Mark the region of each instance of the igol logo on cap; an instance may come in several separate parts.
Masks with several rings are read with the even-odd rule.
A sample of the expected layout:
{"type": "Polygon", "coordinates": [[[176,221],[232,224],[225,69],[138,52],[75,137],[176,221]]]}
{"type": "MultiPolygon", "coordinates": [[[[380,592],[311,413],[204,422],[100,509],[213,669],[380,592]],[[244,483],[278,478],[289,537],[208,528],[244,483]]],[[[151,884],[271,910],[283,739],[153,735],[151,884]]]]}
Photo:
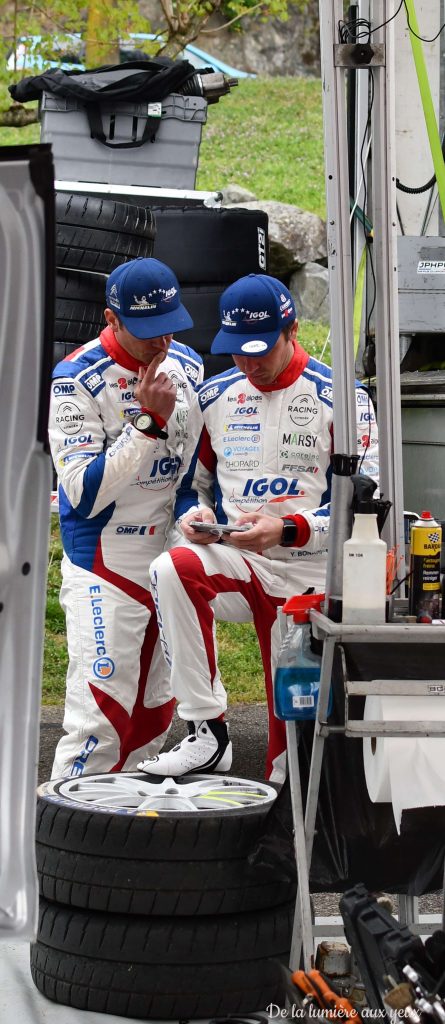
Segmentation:
{"type": "Polygon", "coordinates": [[[246,314],[242,319],[246,322],[261,320],[268,318],[270,318],[271,314],[269,311],[265,310],[256,311],[244,310],[240,310],[246,314]]]}
{"type": "Polygon", "coordinates": [[[268,349],[267,343],[261,340],[251,340],[244,343],[241,347],[241,351],[248,353],[258,353],[268,349]]]}
{"type": "Polygon", "coordinates": [[[250,324],[270,318],[271,313],[267,310],[252,311],[243,307],[242,308],[236,307],[231,310],[222,310],[222,326],[238,326],[238,321],[250,324]]]}

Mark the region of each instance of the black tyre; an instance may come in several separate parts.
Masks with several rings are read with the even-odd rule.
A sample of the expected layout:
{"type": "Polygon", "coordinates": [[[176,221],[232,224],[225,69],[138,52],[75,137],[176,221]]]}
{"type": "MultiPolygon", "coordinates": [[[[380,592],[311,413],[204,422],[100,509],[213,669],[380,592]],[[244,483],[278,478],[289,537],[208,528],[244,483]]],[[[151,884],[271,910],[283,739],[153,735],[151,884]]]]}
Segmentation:
{"type": "MultiPolygon", "coordinates": [[[[193,328],[183,332],[178,332],[175,336],[178,340],[192,347],[201,354],[209,353],[214,338],[220,327],[220,311],[219,304],[221,295],[227,286],[227,282],[221,284],[181,285],[181,297],[183,302],[194,322],[193,328]]],[[[230,366],[233,362],[230,358],[230,366]]]]}
{"type": "Polygon", "coordinates": [[[112,912],[173,916],[212,915],[256,911],[283,903],[294,895],[294,884],[279,864],[250,864],[249,860],[275,798],[275,790],[263,783],[214,777],[198,777],[194,780],[170,780],[166,790],[164,780],[153,777],[123,774],[119,776],[86,776],[82,779],[47,783],[38,790],[37,821],[37,863],[41,894],[57,903],[112,912]],[[146,807],[152,792],[154,816],[146,816],[146,807]],[[175,787],[179,794],[176,809],[172,809],[175,787]],[[189,800],[189,805],[181,810],[181,799],[189,800]],[[211,796],[206,800],[201,794],[205,788],[211,796]],[[195,802],[196,811],[189,810],[191,799],[195,802]]]}
{"type": "Polygon", "coordinates": [[[111,200],[56,192],[56,262],[59,267],[75,268],[108,274],[116,267],[130,259],[152,256],[155,234],[155,222],[152,210],[111,200]]]}
{"type": "Polygon", "coordinates": [[[250,866],[247,857],[228,860],[157,861],[147,857],[143,859],[128,859],[62,851],[37,843],[37,867],[41,894],[51,901],[68,906],[118,913],[165,916],[201,916],[256,911],[279,905],[291,897],[295,887],[285,879],[276,878],[272,866],[250,866]]]}
{"type": "Polygon", "coordinates": [[[267,273],[268,263],[268,216],[265,212],[228,208],[216,209],[201,207],[152,207],[156,220],[156,236],[153,255],[171,266],[175,272],[181,285],[228,282],[250,273],[267,273]]]}
{"type": "Polygon", "coordinates": [[[108,275],[99,273],[58,268],[56,274],[56,300],[85,302],[100,305],[103,313],[106,303],[105,292],[108,275]]]}
{"type": "Polygon", "coordinates": [[[56,277],[55,325],[54,331],[56,342],[70,342],[75,345],[79,345],[96,337],[105,326],[104,318],[106,275],[72,270],[57,270],[56,277]]]}
{"type": "Polygon", "coordinates": [[[252,844],[260,834],[276,796],[276,789],[267,783],[229,777],[199,775],[166,780],[161,776],[132,773],[89,775],[44,783],[38,789],[37,812],[37,837],[39,842],[72,852],[81,851],[94,854],[100,849],[102,856],[122,856],[127,858],[183,861],[188,858],[212,859],[239,858],[249,854],[252,844]],[[190,798],[194,801],[195,810],[190,810],[190,798]]]}
{"type": "Polygon", "coordinates": [[[186,332],[177,333],[177,339],[191,346],[202,355],[204,366],[204,375],[206,379],[233,367],[233,358],[229,355],[212,355],[210,351],[211,345],[220,325],[220,316],[219,305],[220,297],[227,286],[227,284],[205,284],[198,286],[185,285],[181,287],[181,293],[182,299],[194,322],[194,327],[186,332]]]}
{"type": "Polygon", "coordinates": [[[203,353],[204,379],[209,379],[209,378],[220,374],[233,367],[234,365],[232,357],[228,355],[215,356],[209,353],[203,353]]]}
{"type": "Polygon", "coordinates": [[[41,899],[39,927],[37,941],[31,948],[31,974],[37,987],[48,999],[80,1009],[145,1019],[196,1019],[265,1009],[271,1002],[281,1005],[283,996],[280,963],[289,961],[294,902],[259,914],[230,915],[217,918],[150,918],[112,915],[68,909],[41,899]]]}
{"type": "Polygon", "coordinates": [[[53,354],[53,367],[70,355],[79,347],[79,343],[55,341],[54,345],[53,354]]]}

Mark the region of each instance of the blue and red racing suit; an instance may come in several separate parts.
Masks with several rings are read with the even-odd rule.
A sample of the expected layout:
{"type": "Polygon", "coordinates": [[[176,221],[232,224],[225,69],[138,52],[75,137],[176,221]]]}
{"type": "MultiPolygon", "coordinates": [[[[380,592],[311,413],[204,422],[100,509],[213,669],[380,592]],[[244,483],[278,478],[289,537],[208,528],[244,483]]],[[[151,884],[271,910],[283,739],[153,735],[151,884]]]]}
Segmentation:
{"type": "Polygon", "coordinates": [[[66,614],[69,661],[63,736],[56,751],[52,777],[133,769],[146,751],[159,752],[171,723],[174,703],[169,684],[169,672],[160,651],[157,626],[149,586],[149,564],[164,549],[172,520],[172,502],[186,438],[189,407],[196,386],[202,379],[202,360],[193,350],[173,340],[159,371],[165,372],[176,382],[176,407],[166,426],[168,439],[146,437],[128,421],[141,408],[133,396],[140,363],[120,347],[111,328],[104,329],[99,338],[89,342],[58,364],[53,373],[49,434],[52,454],[58,476],[60,519],[63,548],[61,602],[66,614]]]}
{"type": "MultiPolygon", "coordinates": [[[[236,367],[200,385],[189,415],[189,437],[196,443],[178,488],[175,509],[177,519],[194,509],[212,508],[219,523],[235,524],[242,513],[254,512],[287,518],[296,516],[299,531],[295,547],[273,547],[258,554],[239,550],[225,542],[203,546],[185,543],[155,559],[150,570],[163,647],[170,664],[172,691],[177,699],[179,717],[195,721],[216,718],[227,708],[227,696],[218,670],[214,617],[229,621],[254,621],[263,660],[269,715],[269,748],[267,773],[278,781],[283,778],[284,725],[273,716],[272,677],[280,640],[277,611],[287,598],[311,587],[323,593],[326,572],[331,480],[330,459],[333,448],[332,369],[309,356],[297,343],[289,366],[271,386],[259,388],[236,367]]],[[[378,478],[378,441],[374,410],[368,393],[357,383],[356,398],[358,452],[363,456],[360,471],[378,478]]]]}

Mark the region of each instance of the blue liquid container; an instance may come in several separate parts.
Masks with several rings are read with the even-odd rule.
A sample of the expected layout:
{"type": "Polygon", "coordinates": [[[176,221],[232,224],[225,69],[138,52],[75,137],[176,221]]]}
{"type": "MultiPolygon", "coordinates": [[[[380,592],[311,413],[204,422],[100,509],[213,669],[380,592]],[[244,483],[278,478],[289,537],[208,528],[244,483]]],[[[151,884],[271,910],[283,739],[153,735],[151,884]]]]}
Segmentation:
{"type": "MultiPolygon", "coordinates": [[[[319,693],[321,658],[311,650],[311,628],[309,620],[309,608],[320,608],[325,595],[299,595],[287,602],[282,610],[293,614],[293,624],[289,627],[280,649],[274,680],[274,708],[276,717],[282,720],[315,720],[319,693]]],[[[332,707],[332,693],[330,693],[328,716],[332,707]]]]}
{"type": "Polygon", "coordinates": [[[320,669],[300,666],[297,667],[277,667],[274,684],[274,701],[276,717],[282,720],[315,720],[319,691],[320,669]]]}

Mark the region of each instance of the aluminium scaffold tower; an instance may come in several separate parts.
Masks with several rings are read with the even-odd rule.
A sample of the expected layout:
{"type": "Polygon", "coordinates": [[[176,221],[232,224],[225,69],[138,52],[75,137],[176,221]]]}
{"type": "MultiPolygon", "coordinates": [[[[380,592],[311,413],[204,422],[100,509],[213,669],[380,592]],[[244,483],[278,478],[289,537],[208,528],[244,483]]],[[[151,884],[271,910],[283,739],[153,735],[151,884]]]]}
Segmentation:
{"type": "MultiPolygon", "coordinates": [[[[346,110],[346,71],[353,67],[359,70],[359,132],[366,130],[363,114],[372,75],[374,96],[370,121],[372,167],[368,192],[371,198],[374,240],[372,244],[375,279],[375,334],[380,463],[380,486],[383,496],[393,504],[383,532],[389,549],[397,545],[404,551],[401,411],[400,406],[400,364],[398,315],[395,135],[394,15],[399,5],[395,0],[364,0],[358,4],[359,14],[369,18],[371,29],[370,45],[340,42],[339,26],[345,15],[344,0],[319,0],[322,73],[327,215],[327,235],[330,296],[334,434],[336,451],[355,454],[356,448],[353,323],[353,277],[350,222],[350,202],[346,110]]],[[[361,171],[359,166],[355,172],[358,197],[362,196],[361,171]]]]}
{"type": "MultiPolygon", "coordinates": [[[[380,463],[380,486],[383,496],[393,504],[383,532],[389,548],[404,549],[401,408],[400,399],[395,148],[394,17],[401,5],[395,0],[360,0],[358,13],[370,21],[370,44],[341,42],[339,28],[345,14],[342,0],[320,0],[321,60],[322,72],[330,295],[334,434],[336,452],[356,454],[355,367],[353,332],[353,276],[350,221],[350,181],[348,163],[346,103],[346,72],[350,67],[361,71],[358,90],[357,117],[365,153],[371,141],[371,175],[366,184],[372,203],[373,237],[373,265],[375,277],[375,335],[380,463]],[[366,137],[371,85],[373,98],[369,128],[371,138],[366,137]]],[[[398,643],[408,639],[404,628],[397,625],[344,627],[313,611],[310,616],[316,637],[324,643],[318,703],[305,813],[303,807],[295,722],[286,722],[290,782],[295,831],[295,849],[299,884],[290,958],[291,970],[300,967],[301,958],[306,971],[313,965],[314,937],[319,929],[312,921],[309,880],[324,743],[331,732],[342,732],[353,739],[366,735],[444,735],[444,725],[428,722],[383,724],[352,721],[345,710],[345,725],[327,725],[327,713],[334,648],[337,642],[398,643]]],[[[345,676],[345,697],[354,692],[363,696],[376,693],[411,694],[415,681],[418,694],[427,692],[428,680],[402,680],[349,683],[345,676]]],[[[444,643],[435,627],[410,626],[410,642],[444,643]]],[[[363,187],[359,173],[366,177],[366,156],[361,167],[355,169],[356,200],[362,203],[363,187]]],[[[342,557],[342,552],[333,553],[331,544],[327,570],[335,557],[342,557]]]]}

